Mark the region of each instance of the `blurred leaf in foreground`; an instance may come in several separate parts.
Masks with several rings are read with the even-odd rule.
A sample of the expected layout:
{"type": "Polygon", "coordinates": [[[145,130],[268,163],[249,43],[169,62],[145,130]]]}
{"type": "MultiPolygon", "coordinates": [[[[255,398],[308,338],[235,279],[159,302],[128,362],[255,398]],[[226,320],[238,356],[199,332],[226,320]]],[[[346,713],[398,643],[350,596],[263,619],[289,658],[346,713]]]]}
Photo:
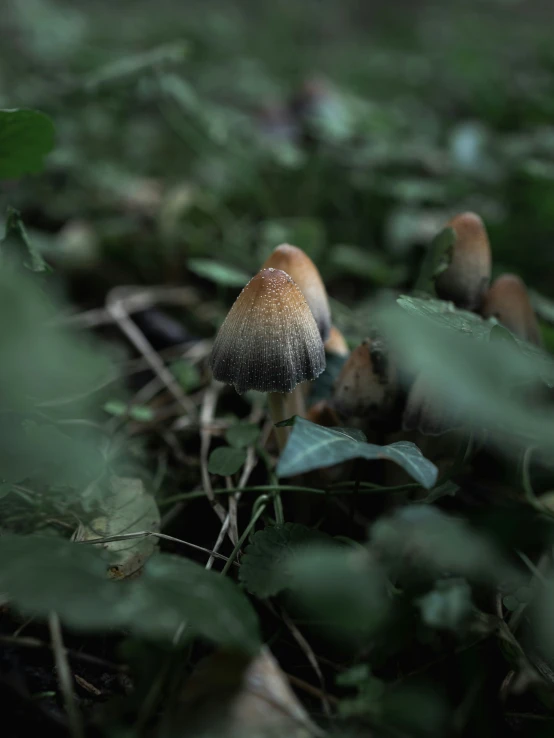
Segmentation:
{"type": "Polygon", "coordinates": [[[49,117],[38,111],[22,109],[0,110],[0,179],[12,179],[28,174],[34,174],[42,171],[44,157],[54,148],[54,126],[49,117]]]}
{"type": "Polygon", "coordinates": [[[361,547],[356,549],[318,544],[300,547],[290,555],[289,559],[277,565],[277,569],[288,573],[293,598],[314,623],[323,628],[330,638],[342,640],[364,640],[373,636],[386,622],[390,607],[384,573],[369,553],[361,547]]]}
{"type": "Polygon", "coordinates": [[[370,541],[380,560],[388,565],[393,572],[426,572],[433,576],[447,573],[466,577],[471,580],[499,584],[518,580],[520,576],[517,570],[507,562],[491,542],[471,529],[464,521],[451,517],[430,505],[412,505],[398,510],[389,517],[382,518],[373,524],[370,531],[370,541]]]}
{"type": "Polygon", "coordinates": [[[436,294],[434,284],[436,278],[448,268],[452,258],[453,250],[456,239],[455,233],[452,228],[445,228],[437,234],[429,245],[421,266],[418,278],[414,288],[415,290],[425,292],[434,295],[436,294]]]}
{"type": "Polygon", "coordinates": [[[0,538],[0,592],[4,600],[11,603],[27,615],[45,618],[54,610],[67,626],[86,631],[103,631],[115,628],[124,628],[149,639],[172,642],[177,632],[185,626],[184,637],[200,636],[219,644],[255,654],[260,644],[257,617],[248,600],[233,582],[182,557],[158,554],[147,562],[142,577],[126,582],[109,581],[107,574],[109,559],[92,545],[47,537],[5,535],[0,538]]]}
{"type": "Polygon", "coordinates": [[[269,526],[255,533],[245,551],[239,572],[240,581],[244,584],[248,591],[262,598],[272,597],[288,587],[291,583],[290,574],[285,564],[290,563],[295,547],[301,545],[331,543],[331,537],[318,530],[309,528],[303,525],[295,523],[285,523],[281,525],[269,526]]]}
{"type": "Polygon", "coordinates": [[[339,429],[325,428],[297,416],[291,435],[277,465],[277,475],[283,477],[292,476],[316,469],[326,467],[356,458],[371,460],[389,460],[399,465],[416,481],[429,490],[436,482],[437,472],[435,465],[424,457],[419,449],[411,442],[403,441],[384,446],[380,446],[353,439],[339,429]]]}
{"type": "Polygon", "coordinates": [[[523,342],[490,340],[493,324],[463,311],[454,310],[449,303],[401,297],[398,304],[382,307],[376,318],[389,342],[391,352],[405,371],[424,376],[426,386],[432,388],[429,403],[454,409],[467,426],[481,433],[486,428],[491,439],[508,452],[515,446],[535,445],[546,452],[554,451],[554,413],[544,398],[544,383],[551,384],[554,372],[554,365],[550,357],[523,342]]]}
{"type": "Polygon", "coordinates": [[[19,212],[12,208],[8,208],[7,214],[5,235],[0,245],[0,258],[12,260],[17,264],[21,264],[33,272],[39,273],[51,271],[42,256],[29,237],[27,233],[19,212]]]}

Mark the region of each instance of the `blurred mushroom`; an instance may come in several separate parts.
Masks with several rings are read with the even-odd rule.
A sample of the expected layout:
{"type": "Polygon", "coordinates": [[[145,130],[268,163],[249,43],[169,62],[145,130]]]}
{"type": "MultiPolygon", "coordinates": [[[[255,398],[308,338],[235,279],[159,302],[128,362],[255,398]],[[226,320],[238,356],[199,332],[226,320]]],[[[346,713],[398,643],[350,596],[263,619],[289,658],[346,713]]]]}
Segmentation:
{"type": "Polygon", "coordinates": [[[437,295],[442,299],[451,301],[458,307],[470,310],[475,310],[479,309],[490,280],[492,259],[488,237],[483,222],[479,216],[471,212],[467,212],[455,216],[446,225],[454,230],[456,240],[453,249],[452,259],[448,268],[437,277],[435,284],[437,295]]]}
{"type": "Polygon", "coordinates": [[[308,738],[312,736],[322,736],[322,731],[313,723],[293,692],[277,662],[267,648],[263,648],[260,654],[252,658],[242,653],[221,649],[200,662],[186,684],[174,715],[167,720],[165,735],[178,736],[232,738],[279,738],[286,735],[292,738],[308,738]]]}
{"type": "MultiPolygon", "coordinates": [[[[303,408],[304,400],[301,389],[294,392],[299,383],[316,378],[325,369],[325,352],[315,319],[302,293],[290,276],[282,270],[264,267],[244,288],[230,310],[216,337],[210,361],[211,368],[215,379],[234,386],[239,395],[250,389],[268,393],[268,402],[272,420],[276,423],[289,417],[288,411],[298,402],[303,408]],[[287,398],[287,393],[294,393],[294,397],[287,398]]],[[[275,428],[280,449],[284,447],[288,436],[288,428],[275,428]]]]}
{"type": "Polygon", "coordinates": [[[326,400],[321,400],[307,410],[306,419],[312,422],[325,427],[335,427],[340,425],[340,421],[335,411],[326,400]]]}
{"type": "Polygon", "coordinates": [[[349,355],[350,351],[345,339],[341,332],[332,324],[330,330],[327,340],[324,342],[325,351],[330,354],[342,357],[345,357],[349,355]]]}
{"type": "Polygon", "coordinates": [[[340,415],[349,418],[363,418],[369,421],[384,421],[393,408],[397,395],[397,381],[396,370],[389,360],[382,344],[379,340],[367,338],[352,352],[343,367],[335,383],[334,406],[340,415]]]}
{"type": "Polygon", "coordinates": [[[433,387],[429,385],[424,376],[419,375],[414,382],[409,392],[403,418],[402,426],[405,431],[418,431],[422,434],[436,436],[458,428],[462,423],[456,410],[451,403],[448,407],[443,403],[437,402],[434,398],[433,387]]]}
{"type": "Polygon", "coordinates": [[[300,248],[287,244],[283,244],[277,247],[263,265],[261,269],[272,268],[282,270],[292,278],[303,294],[311,310],[321,335],[322,341],[326,341],[329,337],[331,329],[331,316],[326,289],[317,268],[313,262],[300,248]]]}
{"type": "Polygon", "coordinates": [[[494,281],[485,296],[481,310],[481,314],[486,318],[494,317],[501,324],[518,337],[538,346],[543,344],[537,319],[529,298],[525,283],[515,274],[503,274],[494,281]]]}

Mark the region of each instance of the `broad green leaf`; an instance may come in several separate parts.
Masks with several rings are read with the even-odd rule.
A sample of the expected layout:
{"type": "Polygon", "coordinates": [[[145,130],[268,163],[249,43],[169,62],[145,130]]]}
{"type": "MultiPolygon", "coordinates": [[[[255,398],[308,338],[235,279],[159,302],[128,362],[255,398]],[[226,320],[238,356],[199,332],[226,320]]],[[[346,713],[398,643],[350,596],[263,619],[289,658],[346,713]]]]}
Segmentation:
{"type": "Polygon", "coordinates": [[[260,637],[257,617],[247,598],[231,580],[182,557],[174,555],[157,554],[149,560],[140,579],[133,583],[135,587],[136,619],[132,626],[133,630],[147,637],[166,640],[172,639],[180,625],[185,623],[191,635],[200,636],[219,644],[254,653],[260,647],[260,637]]]}
{"type": "Polygon", "coordinates": [[[7,259],[11,262],[22,265],[31,271],[38,273],[51,271],[42,256],[29,237],[22,220],[19,212],[12,208],[8,208],[7,214],[5,235],[0,245],[0,259],[7,259]]]}
{"type": "Polygon", "coordinates": [[[150,639],[171,643],[177,632],[185,625],[184,637],[200,636],[221,645],[255,653],[260,645],[257,617],[246,597],[232,581],[182,557],[157,553],[147,562],[141,578],[120,582],[109,581],[107,574],[109,559],[94,546],[84,543],[76,543],[53,537],[7,535],[0,536],[0,596],[25,614],[44,619],[52,611],[57,612],[64,624],[83,631],[104,631],[121,628],[150,639]]]}
{"type": "Polygon", "coordinates": [[[0,179],[12,179],[28,174],[34,174],[42,171],[44,157],[54,148],[54,126],[49,117],[38,111],[23,109],[15,110],[0,110],[0,179]]]}
{"type": "Polygon", "coordinates": [[[364,639],[371,636],[385,624],[390,606],[384,573],[370,554],[363,548],[354,549],[319,544],[300,547],[289,556],[289,560],[277,564],[277,569],[281,569],[288,576],[293,598],[313,621],[324,625],[324,629],[332,638],[347,639],[364,639]]]}
{"type": "Polygon", "coordinates": [[[471,590],[465,579],[453,578],[438,581],[433,589],[417,601],[424,623],[432,628],[447,629],[456,632],[465,624],[471,614],[473,608],[471,596],[471,590]]]}
{"type": "Polygon", "coordinates": [[[252,276],[234,267],[208,259],[195,258],[188,261],[187,266],[193,273],[200,277],[211,281],[224,287],[242,288],[247,284],[252,276]]]}
{"type": "MultiPolygon", "coordinates": [[[[113,477],[110,481],[110,494],[102,497],[100,503],[102,514],[98,516],[80,530],[79,541],[89,541],[94,539],[126,535],[142,531],[158,531],[160,526],[160,515],[154,497],[145,490],[142,480],[130,478],[113,477]]],[[[96,545],[108,552],[110,562],[109,575],[115,579],[123,579],[138,573],[157,548],[157,539],[153,537],[146,537],[115,541],[111,541],[96,545]]]]}
{"type": "Polygon", "coordinates": [[[398,510],[390,516],[382,518],[372,525],[370,532],[370,541],[380,560],[395,571],[400,570],[429,572],[434,575],[448,573],[466,577],[472,580],[500,584],[509,580],[520,581],[518,571],[508,562],[488,539],[473,530],[464,522],[448,515],[430,505],[415,504],[398,510]]]}
{"type": "Polygon", "coordinates": [[[239,572],[239,578],[249,592],[263,599],[274,596],[290,585],[290,573],[285,565],[290,562],[294,547],[303,544],[331,542],[331,538],[323,532],[295,523],[285,523],[281,525],[269,526],[255,533],[245,551],[239,572]]]}
{"type": "Polygon", "coordinates": [[[325,428],[299,417],[296,420],[291,434],[277,466],[277,475],[283,477],[292,476],[316,469],[338,464],[351,459],[360,458],[371,460],[389,460],[398,464],[419,483],[426,488],[430,488],[436,483],[437,469],[434,464],[425,458],[412,442],[403,441],[384,446],[380,446],[353,439],[341,430],[325,428]]]}
{"type": "Polygon", "coordinates": [[[415,290],[429,293],[433,295],[436,295],[434,284],[438,276],[447,269],[451,261],[453,250],[456,240],[456,236],[453,228],[445,228],[437,235],[429,245],[421,266],[418,278],[414,288],[415,290]]]}
{"type": "Polygon", "coordinates": [[[554,367],[551,357],[521,341],[490,341],[492,322],[482,321],[476,316],[444,306],[449,304],[431,300],[418,300],[402,297],[400,301],[401,310],[395,305],[376,310],[376,318],[388,340],[391,352],[405,372],[423,376],[433,393],[427,402],[447,407],[469,427],[479,433],[486,429],[490,432],[489,438],[510,453],[515,446],[532,445],[549,452],[554,450],[554,417],[545,402],[543,383],[552,384],[554,367]]]}
{"type": "Polygon", "coordinates": [[[217,474],[223,476],[229,476],[237,472],[242,466],[246,460],[246,450],[242,448],[235,448],[227,446],[217,448],[211,452],[208,463],[208,469],[210,473],[217,474]]]}
{"type": "Polygon", "coordinates": [[[255,423],[238,423],[235,425],[230,427],[226,432],[225,437],[230,446],[241,449],[255,444],[260,435],[260,428],[255,423]]]}

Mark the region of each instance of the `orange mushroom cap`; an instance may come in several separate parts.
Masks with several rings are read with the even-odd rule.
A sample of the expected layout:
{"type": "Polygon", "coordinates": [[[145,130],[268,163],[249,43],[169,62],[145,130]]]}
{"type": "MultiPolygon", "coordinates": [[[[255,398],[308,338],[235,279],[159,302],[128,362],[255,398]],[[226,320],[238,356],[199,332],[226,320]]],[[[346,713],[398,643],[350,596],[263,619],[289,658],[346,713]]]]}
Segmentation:
{"type": "Polygon", "coordinates": [[[539,346],[543,344],[537,319],[530,300],[525,284],[516,274],[503,274],[494,281],[484,298],[481,312],[484,318],[494,317],[519,338],[539,346]]]}
{"type": "Polygon", "coordinates": [[[217,335],[211,355],[210,363],[215,379],[235,386],[239,395],[248,390],[285,393],[291,392],[299,382],[315,379],[325,368],[325,354],[323,344],[313,315],[302,293],[290,276],[282,270],[267,268],[260,271],[244,288],[234,303],[217,335]]]}
{"type": "Polygon", "coordinates": [[[323,281],[317,268],[313,262],[300,248],[287,244],[282,244],[276,248],[266,261],[262,268],[271,268],[283,270],[290,275],[303,294],[312,312],[321,335],[323,342],[328,339],[331,328],[331,317],[327,294],[323,281]]]}

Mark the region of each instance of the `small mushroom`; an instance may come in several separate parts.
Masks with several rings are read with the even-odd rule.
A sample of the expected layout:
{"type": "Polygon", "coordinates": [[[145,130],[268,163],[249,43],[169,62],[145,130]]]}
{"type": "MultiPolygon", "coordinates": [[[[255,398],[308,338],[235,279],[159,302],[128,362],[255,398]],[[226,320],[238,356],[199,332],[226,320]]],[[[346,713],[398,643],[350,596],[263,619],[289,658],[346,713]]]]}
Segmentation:
{"type": "Polygon", "coordinates": [[[326,427],[335,427],[340,425],[340,421],[333,407],[325,400],[321,400],[309,408],[306,414],[306,419],[316,424],[326,427]]]}
{"type": "Polygon", "coordinates": [[[337,411],[344,417],[364,418],[368,420],[383,420],[394,406],[397,393],[397,381],[395,368],[390,362],[380,341],[367,338],[352,352],[343,367],[335,383],[334,400],[334,405],[337,411]]]}
{"type": "MultiPolygon", "coordinates": [[[[323,344],[313,315],[302,293],[290,276],[282,270],[264,267],[244,288],[234,303],[216,337],[210,360],[210,365],[215,379],[234,386],[239,395],[250,389],[268,393],[268,403],[274,423],[288,418],[286,396],[293,392],[299,383],[316,378],[325,369],[325,354],[323,344]]],[[[288,436],[288,428],[275,428],[279,447],[284,447],[288,436]]],[[[303,404],[302,390],[296,392],[303,404]]]]}
{"type": "Polygon", "coordinates": [[[317,268],[313,262],[300,248],[287,244],[283,244],[276,247],[261,269],[269,268],[280,269],[290,275],[303,294],[312,312],[321,335],[322,341],[326,341],[329,337],[331,329],[331,316],[326,289],[317,268]]]}
{"type": "Polygon", "coordinates": [[[327,353],[341,357],[346,357],[349,355],[350,351],[345,339],[341,332],[333,325],[332,325],[327,339],[324,344],[325,350],[327,353]]]}
{"type": "Polygon", "coordinates": [[[450,300],[458,307],[470,310],[475,310],[479,308],[490,281],[492,259],[488,236],[482,220],[476,213],[468,212],[454,216],[445,226],[453,229],[456,237],[451,262],[447,269],[437,277],[435,284],[437,294],[441,299],[450,300]]]}
{"type": "Polygon", "coordinates": [[[488,318],[492,317],[518,337],[538,346],[543,344],[537,319],[531,304],[525,284],[516,274],[503,274],[495,280],[486,294],[483,303],[481,311],[483,317],[488,318]]]}

